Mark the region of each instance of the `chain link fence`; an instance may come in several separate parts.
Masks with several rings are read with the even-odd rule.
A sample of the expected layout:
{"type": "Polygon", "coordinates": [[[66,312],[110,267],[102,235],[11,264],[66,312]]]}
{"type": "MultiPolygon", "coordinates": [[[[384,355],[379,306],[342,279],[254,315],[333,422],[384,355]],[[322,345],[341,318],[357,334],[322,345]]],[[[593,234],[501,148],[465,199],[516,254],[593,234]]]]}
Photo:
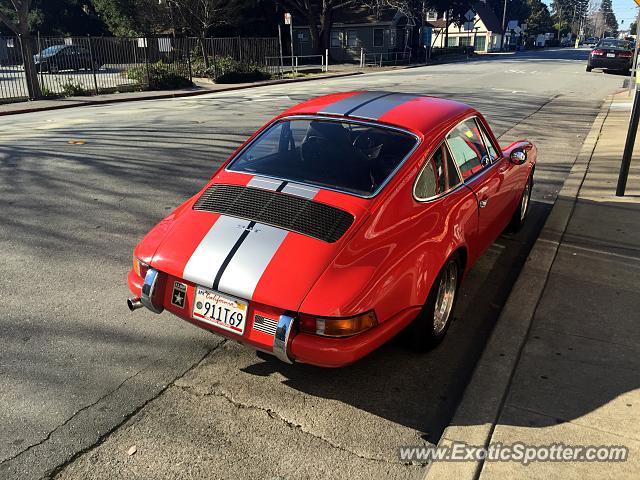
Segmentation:
{"type": "MultiPolygon", "coordinates": [[[[144,37],[138,38],[104,37],[47,37],[33,36],[30,42],[39,85],[44,98],[77,95],[91,95],[141,90],[175,89],[191,86],[193,76],[205,76],[215,80],[231,71],[237,72],[266,71],[266,57],[278,54],[278,42],[276,38],[203,38],[144,37]]],[[[0,37],[0,103],[26,100],[30,98],[19,37],[0,37]]]]}

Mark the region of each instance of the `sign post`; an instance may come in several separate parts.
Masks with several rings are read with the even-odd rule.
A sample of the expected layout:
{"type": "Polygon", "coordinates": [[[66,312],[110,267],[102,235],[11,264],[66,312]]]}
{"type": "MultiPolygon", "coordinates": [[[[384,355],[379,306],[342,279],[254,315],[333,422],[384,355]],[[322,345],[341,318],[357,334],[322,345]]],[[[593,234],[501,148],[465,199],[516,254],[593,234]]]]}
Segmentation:
{"type": "MultiPolygon", "coordinates": [[[[640,115],[640,76],[636,73],[636,87],[631,115],[629,126],[626,139],[625,146],[621,163],[616,191],[616,196],[624,196],[625,194],[628,175],[638,127],[640,115]]],[[[636,24],[636,34],[640,33],[640,25],[636,24]]],[[[638,5],[640,6],[640,0],[635,0],[638,5]]],[[[640,20],[640,10],[637,18],[640,20]]],[[[636,50],[637,53],[637,45],[636,50]]]]}
{"type": "Polygon", "coordinates": [[[290,13],[286,12],[284,15],[285,23],[289,25],[290,29],[290,39],[291,57],[291,61],[292,75],[293,77],[294,69],[294,41],[292,23],[292,17],[290,13]]]}
{"type": "Polygon", "coordinates": [[[472,9],[469,9],[465,14],[464,16],[467,21],[464,26],[465,30],[467,30],[467,46],[466,50],[467,58],[469,58],[470,35],[470,33],[473,28],[474,23],[473,20],[475,18],[476,14],[472,9]]]}

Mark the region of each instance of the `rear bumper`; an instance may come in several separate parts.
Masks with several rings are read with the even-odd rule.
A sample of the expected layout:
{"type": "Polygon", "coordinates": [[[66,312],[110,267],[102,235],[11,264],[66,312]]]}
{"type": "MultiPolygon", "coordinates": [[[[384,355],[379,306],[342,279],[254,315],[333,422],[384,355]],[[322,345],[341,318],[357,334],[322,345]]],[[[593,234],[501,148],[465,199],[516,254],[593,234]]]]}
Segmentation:
{"type": "Polygon", "coordinates": [[[632,61],[631,59],[621,58],[608,58],[592,57],[589,61],[589,66],[593,68],[597,68],[617,70],[621,70],[630,69],[632,61]]]}
{"type": "MultiPolygon", "coordinates": [[[[342,367],[355,362],[373,351],[388,341],[410,323],[420,311],[419,307],[406,309],[375,327],[360,334],[345,338],[331,338],[299,332],[295,313],[287,312],[265,305],[249,302],[249,311],[244,333],[240,335],[227,331],[205,322],[195,319],[191,316],[195,286],[183,280],[163,275],[163,279],[155,284],[159,290],[148,295],[154,299],[156,313],[163,308],[184,320],[206,330],[240,342],[255,349],[272,354],[281,360],[289,363],[298,362],[324,367],[342,367]],[[181,309],[171,303],[172,285],[175,280],[187,285],[185,306],[181,309]],[[264,332],[264,328],[254,328],[256,315],[278,323],[274,336],[264,332]]],[[[136,297],[141,296],[145,281],[132,270],[128,273],[128,287],[136,297]]]]}

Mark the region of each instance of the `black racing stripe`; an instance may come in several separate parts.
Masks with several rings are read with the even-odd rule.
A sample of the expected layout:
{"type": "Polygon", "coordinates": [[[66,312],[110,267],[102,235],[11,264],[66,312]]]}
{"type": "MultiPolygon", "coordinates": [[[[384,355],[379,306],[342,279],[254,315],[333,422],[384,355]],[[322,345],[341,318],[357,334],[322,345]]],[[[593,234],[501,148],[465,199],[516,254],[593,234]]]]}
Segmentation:
{"type": "Polygon", "coordinates": [[[386,93],[375,98],[373,98],[364,102],[348,111],[343,115],[348,116],[353,112],[360,109],[365,106],[372,103],[372,102],[376,102],[383,98],[394,94],[390,92],[391,93],[386,93]]]}
{"type": "Polygon", "coordinates": [[[352,116],[366,119],[377,120],[392,109],[418,97],[417,95],[411,94],[401,94],[396,93],[378,98],[359,106],[348,113],[352,116]]]}
{"type": "Polygon", "coordinates": [[[274,191],[279,192],[281,192],[286,186],[289,182],[287,181],[283,181],[281,185],[274,191]]]}
{"type": "Polygon", "coordinates": [[[232,248],[227,255],[220,267],[214,280],[212,288],[215,290],[218,290],[221,278],[232,259],[235,254],[240,247],[243,242],[249,234],[252,228],[256,225],[256,221],[251,221],[247,226],[232,248]]]}
{"type": "Polygon", "coordinates": [[[317,113],[323,114],[340,115],[344,116],[348,112],[366,103],[367,102],[390,94],[389,92],[379,91],[366,91],[353,95],[352,95],[328,105],[317,113]]]}

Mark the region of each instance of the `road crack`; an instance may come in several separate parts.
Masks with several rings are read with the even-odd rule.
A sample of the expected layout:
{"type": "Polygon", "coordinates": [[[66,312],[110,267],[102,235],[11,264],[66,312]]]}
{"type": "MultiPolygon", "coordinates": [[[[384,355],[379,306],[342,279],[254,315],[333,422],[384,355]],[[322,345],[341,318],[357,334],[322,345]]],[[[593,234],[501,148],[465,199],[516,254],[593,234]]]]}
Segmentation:
{"type": "Polygon", "coordinates": [[[359,453],[340,445],[329,439],[305,429],[302,425],[292,421],[284,417],[275,410],[239,401],[233,397],[230,393],[224,390],[201,392],[193,387],[173,384],[172,386],[192,395],[202,397],[212,396],[222,398],[237,408],[263,412],[272,419],[285,423],[288,427],[299,431],[304,434],[313,438],[319,440],[333,448],[357,457],[364,460],[387,464],[408,466],[426,466],[427,462],[407,462],[393,461],[378,457],[359,453]]]}
{"type": "MultiPolygon", "coordinates": [[[[157,393],[132,410],[129,414],[124,415],[120,421],[98,437],[98,439],[93,443],[72,454],[69,458],[44,474],[40,479],[52,479],[65,468],[82,455],[91,451],[106,441],[110,435],[136,415],[150,403],[155,400],[171,387],[191,371],[200,365],[208,356],[226,343],[226,340],[222,340],[219,344],[209,350],[180,374],[161,388],[157,393]]],[[[94,406],[103,399],[114,393],[128,381],[146,370],[146,368],[140,370],[123,381],[114,389],[100,398],[95,402],[81,409],[51,432],[45,439],[29,447],[10,459],[7,459],[0,464],[16,458],[24,454],[28,451],[47,441],[55,431],[71,421],[71,419],[82,411],[94,406]]]]}
{"type": "Polygon", "coordinates": [[[0,461],[0,465],[11,461],[25,454],[31,450],[45,443],[61,428],[65,426],[73,420],[79,414],[93,407],[106,398],[118,391],[124,384],[144,371],[146,369],[141,369],[126,378],[113,389],[103,395],[93,402],[79,409],[68,418],[52,430],[41,440],[28,446],[24,449],[12,456],[0,461]]]}

